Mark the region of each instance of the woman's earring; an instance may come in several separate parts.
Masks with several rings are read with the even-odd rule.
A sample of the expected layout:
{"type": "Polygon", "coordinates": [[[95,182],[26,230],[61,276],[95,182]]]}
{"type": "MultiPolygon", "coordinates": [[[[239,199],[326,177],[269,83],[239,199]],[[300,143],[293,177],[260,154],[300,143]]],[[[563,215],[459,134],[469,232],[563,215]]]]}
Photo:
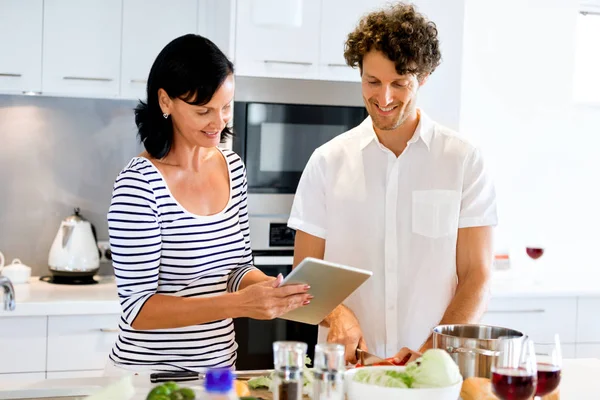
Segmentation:
{"type": "Polygon", "coordinates": [[[167,113],[163,113],[163,116],[166,120],[169,116],[169,114],[167,113]]]}

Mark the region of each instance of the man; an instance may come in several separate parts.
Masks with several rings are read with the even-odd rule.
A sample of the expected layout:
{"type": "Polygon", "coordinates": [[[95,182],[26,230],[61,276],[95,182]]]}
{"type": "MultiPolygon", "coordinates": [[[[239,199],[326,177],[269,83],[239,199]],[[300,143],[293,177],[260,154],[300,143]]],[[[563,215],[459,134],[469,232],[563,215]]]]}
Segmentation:
{"type": "Polygon", "coordinates": [[[479,151],[450,130],[434,122],[416,106],[418,92],[441,61],[436,27],[410,5],[400,3],[388,9],[367,15],[348,37],[345,52],[346,62],[353,67],[358,66],[362,77],[362,95],[369,117],[359,126],[337,137],[314,151],[302,175],[288,224],[296,230],[294,265],[309,256],[371,270],[374,275],[323,321],[318,340],[345,344],[347,361],[353,363],[357,346],[381,356],[412,359],[432,346],[431,329],[439,324],[473,323],[478,321],[486,307],[492,255],[492,226],[497,223],[494,187],[487,175],[479,151]]]}

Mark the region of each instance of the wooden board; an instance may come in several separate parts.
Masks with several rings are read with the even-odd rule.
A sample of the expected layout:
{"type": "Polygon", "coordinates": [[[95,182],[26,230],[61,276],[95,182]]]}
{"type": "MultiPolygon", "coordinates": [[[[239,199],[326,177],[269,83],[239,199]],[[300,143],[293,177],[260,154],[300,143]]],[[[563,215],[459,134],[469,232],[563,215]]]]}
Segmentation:
{"type": "MultiPolygon", "coordinates": [[[[250,390],[252,396],[266,400],[272,400],[273,398],[273,393],[265,389],[261,389],[257,390],[250,390]]],[[[309,399],[309,396],[304,395],[304,399],[309,399]]]]}
{"type": "Polygon", "coordinates": [[[265,389],[259,389],[257,390],[252,390],[250,391],[252,396],[259,398],[261,398],[267,400],[272,400],[273,398],[273,393],[265,389]]]}

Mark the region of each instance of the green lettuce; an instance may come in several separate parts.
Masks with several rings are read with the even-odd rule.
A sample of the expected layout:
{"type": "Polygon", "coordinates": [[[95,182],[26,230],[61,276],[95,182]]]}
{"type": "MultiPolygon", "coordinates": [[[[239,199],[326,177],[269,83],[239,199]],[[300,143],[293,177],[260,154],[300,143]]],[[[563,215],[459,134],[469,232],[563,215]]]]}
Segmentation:
{"type": "MultiPolygon", "coordinates": [[[[268,376],[264,376],[253,378],[248,381],[248,385],[250,389],[254,390],[259,389],[267,389],[273,392],[274,390],[273,382],[274,372],[273,372],[268,376]]],[[[308,367],[311,363],[311,359],[307,356],[305,358],[305,363],[303,373],[303,393],[306,395],[312,395],[312,390],[314,378],[312,371],[313,370],[308,367]]]]}
{"type": "Polygon", "coordinates": [[[439,349],[430,349],[423,353],[421,357],[407,365],[406,369],[406,373],[412,378],[413,382],[411,387],[418,388],[445,387],[453,385],[463,380],[457,365],[446,351],[439,349]]]}
{"type": "Polygon", "coordinates": [[[353,380],[362,383],[386,387],[405,388],[430,388],[451,386],[461,381],[462,377],[458,367],[446,351],[438,349],[430,349],[423,353],[421,357],[407,365],[404,371],[389,369],[361,369],[355,373],[353,380]]]}
{"type": "Polygon", "coordinates": [[[377,370],[368,370],[364,369],[357,372],[354,377],[355,381],[362,383],[386,387],[405,388],[409,388],[411,383],[411,379],[409,375],[404,372],[389,370],[385,370],[381,369],[377,370]]]}

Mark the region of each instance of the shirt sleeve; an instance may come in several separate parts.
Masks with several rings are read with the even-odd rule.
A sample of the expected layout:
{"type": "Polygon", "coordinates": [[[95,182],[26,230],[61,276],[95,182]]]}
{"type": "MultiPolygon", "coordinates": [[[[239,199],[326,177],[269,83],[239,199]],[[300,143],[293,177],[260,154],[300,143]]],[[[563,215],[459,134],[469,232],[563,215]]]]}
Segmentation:
{"type": "Polygon", "coordinates": [[[234,292],[238,291],[241,282],[246,274],[256,269],[253,265],[253,257],[251,247],[250,233],[248,213],[247,194],[247,183],[246,170],[244,166],[243,171],[243,175],[242,184],[240,192],[239,211],[239,226],[244,238],[244,245],[245,243],[244,253],[237,266],[230,274],[227,281],[227,292],[234,292]]]}
{"type": "Polygon", "coordinates": [[[125,321],[131,325],[148,299],[156,292],[158,285],[158,278],[162,245],[156,203],[153,190],[143,174],[134,170],[124,170],[117,178],[114,185],[112,199],[107,218],[112,258],[118,293],[125,321]]]}
{"type": "Polygon", "coordinates": [[[497,220],[496,195],[494,185],[485,167],[482,155],[478,149],[474,149],[466,160],[465,165],[461,204],[459,223],[459,228],[483,226],[496,226],[497,220]]]}
{"type": "Polygon", "coordinates": [[[311,235],[325,239],[327,234],[326,223],[326,198],[325,161],[317,149],[311,156],[301,176],[295,196],[288,224],[290,228],[303,231],[311,235]]]}

